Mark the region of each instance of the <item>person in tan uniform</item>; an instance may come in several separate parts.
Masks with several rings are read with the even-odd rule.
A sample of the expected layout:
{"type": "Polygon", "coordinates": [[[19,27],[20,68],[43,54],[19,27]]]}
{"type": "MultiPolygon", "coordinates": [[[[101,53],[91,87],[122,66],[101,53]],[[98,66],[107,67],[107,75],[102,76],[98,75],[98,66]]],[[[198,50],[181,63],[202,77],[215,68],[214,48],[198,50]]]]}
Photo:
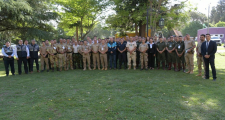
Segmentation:
{"type": "Polygon", "coordinates": [[[104,39],[103,38],[100,45],[99,45],[100,59],[102,67],[102,70],[107,70],[107,64],[108,66],[107,60],[107,56],[106,52],[108,51],[108,47],[107,44],[106,44],[104,39]]]}
{"type": "Polygon", "coordinates": [[[90,56],[91,48],[88,44],[87,46],[87,41],[84,41],[84,45],[81,46],[81,51],[83,55],[83,65],[84,69],[83,69],[85,72],[86,68],[86,62],[88,62],[88,66],[89,70],[92,70],[90,64],[90,56]]]}
{"type": "Polygon", "coordinates": [[[198,74],[195,76],[200,76],[205,77],[205,65],[203,57],[201,53],[201,46],[204,41],[205,43],[205,35],[204,34],[200,36],[200,42],[198,42],[196,49],[197,54],[196,58],[197,57],[198,70],[198,74]],[[204,76],[202,76],[202,65],[203,63],[204,71],[204,76]]]}
{"type": "Polygon", "coordinates": [[[49,46],[47,51],[49,55],[51,66],[52,71],[54,71],[54,62],[56,65],[57,71],[59,71],[58,66],[57,49],[56,51],[57,47],[56,45],[55,45],[53,40],[51,40],[51,45],[49,46]]]}
{"type": "Polygon", "coordinates": [[[59,66],[61,72],[62,70],[62,66],[64,66],[64,70],[66,70],[65,59],[66,48],[65,44],[64,44],[62,39],[60,39],[60,43],[57,45],[58,57],[59,58],[58,60],[59,62],[59,66]]]}
{"type": "Polygon", "coordinates": [[[129,42],[128,41],[126,45],[127,49],[128,53],[127,51],[128,66],[128,70],[131,69],[131,59],[133,62],[133,67],[135,71],[136,69],[136,49],[137,45],[136,42],[133,41],[133,37],[130,37],[130,41],[129,42]]]}
{"type": "Polygon", "coordinates": [[[194,48],[196,47],[195,42],[194,40],[190,40],[190,36],[188,33],[186,36],[186,40],[184,41],[185,47],[185,58],[186,64],[188,68],[188,72],[185,73],[188,73],[193,74],[194,64],[194,56],[193,58],[194,54],[194,48]]]}
{"type": "Polygon", "coordinates": [[[73,65],[72,56],[73,50],[72,45],[70,39],[67,39],[66,50],[67,50],[66,57],[66,67],[68,71],[69,67],[69,63],[70,65],[71,70],[73,70],[73,65]]]}
{"type": "Polygon", "coordinates": [[[99,48],[99,44],[97,43],[97,39],[94,39],[94,44],[92,44],[92,49],[93,63],[94,67],[93,70],[97,69],[96,68],[96,63],[97,61],[98,68],[100,71],[100,66],[99,55],[99,51],[98,53],[99,48]]]}
{"type": "Polygon", "coordinates": [[[142,39],[142,43],[140,44],[138,50],[139,48],[140,54],[141,68],[142,71],[145,65],[145,69],[148,70],[148,54],[146,52],[148,49],[148,44],[145,43],[145,39],[146,38],[142,39]]]}
{"type": "Polygon", "coordinates": [[[49,72],[48,58],[47,48],[48,48],[45,44],[45,40],[44,42],[43,40],[42,45],[40,48],[41,62],[41,72],[45,71],[44,70],[44,63],[45,63],[47,68],[47,72],[49,72]]]}

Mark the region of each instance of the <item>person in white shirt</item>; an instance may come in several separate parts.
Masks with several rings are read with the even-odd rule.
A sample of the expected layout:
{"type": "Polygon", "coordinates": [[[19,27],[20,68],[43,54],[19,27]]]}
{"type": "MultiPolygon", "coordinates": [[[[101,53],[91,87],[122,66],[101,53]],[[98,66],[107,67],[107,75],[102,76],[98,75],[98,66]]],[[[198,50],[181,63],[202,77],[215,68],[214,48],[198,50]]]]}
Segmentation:
{"type": "Polygon", "coordinates": [[[6,42],[4,47],[2,49],[2,53],[4,57],[3,61],[4,59],[4,63],[6,74],[7,77],[9,74],[9,64],[10,66],[12,75],[15,75],[14,60],[14,56],[13,58],[14,54],[14,51],[12,47],[11,47],[9,42],[6,42]]]}
{"type": "Polygon", "coordinates": [[[80,53],[79,52],[79,46],[77,41],[76,40],[73,44],[73,56],[72,54],[73,58],[73,69],[76,69],[77,65],[79,69],[81,69],[80,65],[82,61],[81,62],[81,57],[82,57],[80,53]]]}

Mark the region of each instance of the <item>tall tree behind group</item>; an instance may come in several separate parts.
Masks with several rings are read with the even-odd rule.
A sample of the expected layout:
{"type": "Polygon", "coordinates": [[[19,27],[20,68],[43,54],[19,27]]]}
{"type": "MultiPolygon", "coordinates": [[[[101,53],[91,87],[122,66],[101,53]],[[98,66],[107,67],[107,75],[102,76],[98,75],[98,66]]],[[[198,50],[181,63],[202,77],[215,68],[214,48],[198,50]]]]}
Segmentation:
{"type": "Polygon", "coordinates": [[[219,22],[220,21],[221,21],[225,22],[225,13],[224,15],[225,11],[225,0],[219,0],[218,4],[216,5],[218,6],[212,7],[212,8],[210,16],[210,23],[215,24],[219,22]]]}
{"type": "Polygon", "coordinates": [[[98,21],[96,19],[101,12],[105,9],[108,4],[108,0],[55,0],[55,3],[61,7],[61,9],[59,12],[61,15],[61,21],[59,25],[61,27],[66,31],[67,31],[69,36],[74,36],[78,41],[80,37],[80,39],[83,40],[88,33],[93,29],[95,25],[98,21]]]}
{"type": "Polygon", "coordinates": [[[147,19],[146,21],[147,12],[147,8],[151,8],[151,10],[149,10],[149,13],[150,17],[148,22],[151,27],[151,35],[152,37],[159,27],[158,26],[158,21],[162,16],[165,20],[165,26],[170,30],[175,27],[177,27],[182,24],[184,24],[188,21],[188,17],[187,12],[183,9],[186,5],[185,6],[185,2],[181,2],[179,5],[177,4],[170,6],[170,2],[172,2],[172,0],[122,0],[111,0],[114,2],[116,14],[109,17],[106,22],[111,26],[109,27],[118,28],[119,28],[123,36],[125,31],[134,31],[134,29],[137,36],[139,31],[139,36],[145,36],[147,19]]]}
{"type": "Polygon", "coordinates": [[[0,31],[3,36],[9,34],[10,32],[11,36],[16,36],[22,39],[37,39],[41,40],[42,39],[46,39],[54,35],[52,34],[55,30],[52,25],[48,24],[50,20],[56,20],[58,16],[58,14],[57,13],[53,11],[51,4],[51,0],[11,0],[3,1],[1,0],[0,3],[0,31]]]}

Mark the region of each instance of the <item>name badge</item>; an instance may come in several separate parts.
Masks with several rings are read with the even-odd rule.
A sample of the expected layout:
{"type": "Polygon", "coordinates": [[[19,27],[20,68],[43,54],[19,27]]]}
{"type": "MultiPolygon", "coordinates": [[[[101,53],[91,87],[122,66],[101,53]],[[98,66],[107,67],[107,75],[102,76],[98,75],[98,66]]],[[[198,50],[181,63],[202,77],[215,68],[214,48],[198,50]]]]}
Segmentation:
{"type": "Polygon", "coordinates": [[[179,44],[178,49],[180,49],[180,45],[179,44]]]}
{"type": "Polygon", "coordinates": [[[169,46],[170,47],[172,47],[171,43],[169,46]]]}
{"type": "Polygon", "coordinates": [[[103,46],[102,48],[102,52],[104,50],[103,46]]]}
{"type": "Polygon", "coordinates": [[[56,47],[52,47],[55,49],[56,49],[56,47]]]}
{"type": "Polygon", "coordinates": [[[64,45],[62,48],[65,49],[64,45]]]}
{"type": "Polygon", "coordinates": [[[70,49],[70,47],[67,48],[70,49]]]}

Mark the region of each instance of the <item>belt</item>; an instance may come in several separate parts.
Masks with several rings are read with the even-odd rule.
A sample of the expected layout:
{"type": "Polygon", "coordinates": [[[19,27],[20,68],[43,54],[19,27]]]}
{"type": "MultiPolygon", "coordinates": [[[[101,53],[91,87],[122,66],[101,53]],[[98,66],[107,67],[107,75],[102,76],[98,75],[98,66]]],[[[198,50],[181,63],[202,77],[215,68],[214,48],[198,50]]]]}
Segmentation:
{"type": "Polygon", "coordinates": [[[57,53],[54,53],[54,55],[57,55],[57,53]]]}
{"type": "MultiPolygon", "coordinates": [[[[132,51],[135,52],[137,51],[132,51]]],[[[128,53],[129,53],[129,52],[128,51],[128,53]]]]}
{"type": "Polygon", "coordinates": [[[66,52],[69,53],[73,53],[71,52],[66,52]]]}
{"type": "Polygon", "coordinates": [[[72,53],[75,54],[80,54],[78,53],[72,53]]]}

